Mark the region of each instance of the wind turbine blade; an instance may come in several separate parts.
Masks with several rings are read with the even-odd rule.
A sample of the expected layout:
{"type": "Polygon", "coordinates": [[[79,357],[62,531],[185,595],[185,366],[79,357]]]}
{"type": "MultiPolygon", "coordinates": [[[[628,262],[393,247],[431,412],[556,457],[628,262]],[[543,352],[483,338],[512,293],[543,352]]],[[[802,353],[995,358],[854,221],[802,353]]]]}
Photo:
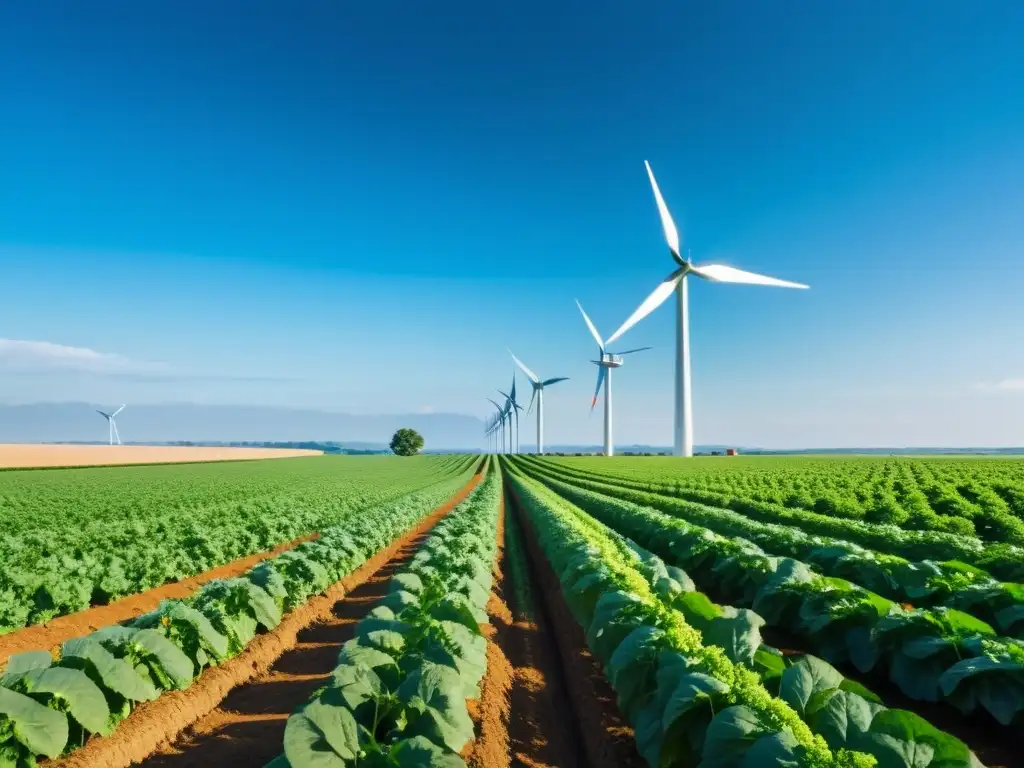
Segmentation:
{"type": "Polygon", "coordinates": [[[681,269],[675,271],[665,278],[634,312],[607,341],[609,345],[662,304],[673,292],[679,282],[685,274],[685,270],[681,269]]]}
{"type": "Polygon", "coordinates": [[[649,345],[645,347],[637,348],[620,352],[613,353],[620,356],[630,354],[641,351],[652,349],[649,345]]]}
{"type": "Polygon", "coordinates": [[[542,382],[542,386],[548,386],[559,382],[564,381],[569,379],[569,377],[557,377],[546,380],[542,382]]]}
{"type": "Polygon", "coordinates": [[[113,417],[119,414],[126,406],[124,404],[118,408],[111,416],[113,417]]]}
{"type": "Polygon", "coordinates": [[[535,401],[537,396],[537,388],[534,388],[531,397],[527,410],[527,416],[531,412],[535,401]]]}
{"type": "Polygon", "coordinates": [[[490,398],[485,398],[490,402],[500,411],[502,410],[502,407],[497,404],[494,400],[490,398]]]}
{"type": "Polygon", "coordinates": [[[699,276],[712,281],[719,282],[749,284],[800,289],[809,289],[808,285],[783,280],[737,269],[726,265],[711,264],[694,267],[690,269],[699,276]]]}
{"type": "Polygon", "coordinates": [[[596,387],[591,406],[591,412],[595,406],[603,384],[604,384],[607,374],[607,367],[603,366],[599,366],[599,369],[596,387]]]}
{"type": "Polygon", "coordinates": [[[109,420],[111,417],[111,415],[107,413],[100,410],[95,411],[109,420]]]}
{"type": "Polygon", "coordinates": [[[539,383],[539,378],[509,350],[508,350],[513,359],[516,364],[532,382],[539,383]]]}
{"type": "Polygon", "coordinates": [[[680,246],[680,240],[678,231],[659,188],[649,162],[645,160],[645,165],[654,194],[662,224],[665,237],[673,257],[681,265],[685,265],[685,260],[681,257],[680,246]]]}
{"type": "Polygon", "coordinates": [[[576,300],[577,305],[593,337],[596,341],[600,349],[603,351],[605,346],[604,342],[602,342],[601,338],[596,328],[582,307],[578,300],[576,300]]]}

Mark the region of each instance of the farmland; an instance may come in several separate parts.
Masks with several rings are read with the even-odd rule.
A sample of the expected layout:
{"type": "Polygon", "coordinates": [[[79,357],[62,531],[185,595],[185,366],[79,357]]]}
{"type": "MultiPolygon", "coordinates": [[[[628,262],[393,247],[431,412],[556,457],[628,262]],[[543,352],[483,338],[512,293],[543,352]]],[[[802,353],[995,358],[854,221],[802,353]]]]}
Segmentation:
{"type": "Polygon", "coordinates": [[[225,464],[0,472],[2,543],[0,667],[0,765],[173,765],[616,766],[1005,766],[1018,764],[1011,747],[1024,713],[1024,568],[1017,526],[1024,518],[1024,462],[1005,460],[802,458],[677,459],[519,456],[488,457],[320,457],[225,464]]]}
{"type": "Polygon", "coordinates": [[[170,446],[98,445],[29,444],[0,444],[0,468],[23,468],[89,466],[249,460],[317,455],[320,451],[293,449],[170,446]]]}

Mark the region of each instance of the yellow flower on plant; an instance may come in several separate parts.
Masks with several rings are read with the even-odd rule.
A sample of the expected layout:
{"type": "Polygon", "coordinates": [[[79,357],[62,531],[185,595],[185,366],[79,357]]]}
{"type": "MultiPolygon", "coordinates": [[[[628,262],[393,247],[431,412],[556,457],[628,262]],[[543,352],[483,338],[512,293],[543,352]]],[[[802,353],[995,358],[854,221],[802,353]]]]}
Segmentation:
{"type": "Polygon", "coordinates": [[[62,652],[61,645],[58,644],[52,647],[50,651],[51,656],[54,661],[60,661],[62,657],[62,652]]]}
{"type": "Polygon", "coordinates": [[[165,615],[161,619],[161,624],[165,627],[171,626],[170,625],[171,621],[169,617],[165,615]]]}

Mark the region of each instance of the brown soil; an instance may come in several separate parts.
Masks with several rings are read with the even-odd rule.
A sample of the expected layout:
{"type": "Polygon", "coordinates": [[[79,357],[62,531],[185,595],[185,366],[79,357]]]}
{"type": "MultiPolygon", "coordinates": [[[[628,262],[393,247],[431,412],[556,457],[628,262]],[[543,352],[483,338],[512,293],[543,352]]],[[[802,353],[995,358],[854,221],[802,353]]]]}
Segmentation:
{"type": "MultiPolygon", "coordinates": [[[[558,649],[549,629],[550,625],[537,589],[538,583],[528,561],[525,593],[509,582],[507,586],[508,602],[514,622],[507,630],[503,645],[515,671],[510,697],[512,717],[509,726],[509,736],[513,765],[528,768],[575,768],[586,765],[582,740],[562,672],[558,649]],[[530,605],[518,605],[514,596],[523,594],[530,605]]],[[[507,514],[515,514],[506,496],[507,514]]]]}
{"type": "MultiPolygon", "coordinates": [[[[859,674],[854,670],[844,667],[840,670],[848,678],[863,685],[880,697],[887,707],[911,711],[928,721],[931,725],[956,737],[966,744],[987,768],[1008,768],[1019,764],[1019,737],[1012,729],[1001,725],[982,710],[969,715],[964,715],[950,705],[942,702],[926,702],[910,699],[878,668],[867,674],[859,674]]],[[[798,637],[774,628],[762,627],[762,634],[765,642],[775,647],[784,646],[783,654],[787,656],[804,655],[809,652],[798,637]]]]}
{"type": "Polygon", "coordinates": [[[501,646],[512,623],[512,616],[502,597],[504,582],[503,570],[504,510],[503,503],[499,513],[497,531],[497,551],[493,572],[492,590],[486,607],[490,620],[479,627],[487,640],[487,669],[481,684],[481,698],[467,702],[470,714],[475,724],[476,739],[465,746],[461,754],[471,768],[507,768],[510,764],[509,736],[508,729],[511,715],[509,694],[515,673],[501,646]]]}
{"type": "Polygon", "coordinates": [[[237,448],[225,447],[105,445],[18,444],[0,444],[0,468],[22,468],[123,465],[134,464],[156,464],[190,462],[231,461],[321,455],[323,451],[302,449],[237,448]]]}
{"type": "Polygon", "coordinates": [[[156,608],[162,600],[187,597],[194,593],[198,587],[212,580],[237,576],[247,571],[262,560],[273,557],[296,546],[300,543],[318,538],[317,532],[278,546],[269,551],[247,556],[192,577],[118,600],[107,605],[93,607],[77,613],[58,617],[45,624],[30,626],[11,633],[0,635],[0,660],[5,660],[9,655],[31,650],[48,650],[67,640],[88,634],[100,628],[127,620],[156,608]]]}
{"type": "Polygon", "coordinates": [[[539,547],[529,517],[521,512],[514,493],[510,490],[510,498],[521,525],[535,585],[542,598],[545,620],[556,642],[561,666],[585,755],[580,762],[592,768],[642,768],[646,765],[636,750],[633,732],[618,709],[616,697],[604,674],[600,664],[586,648],[584,631],[576,622],[565,603],[558,578],[539,547]]]}
{"type": "Polygon", "coordinates": [[[165,693],[155,701],[143,704],[108,738],[95,737],[66,759],[47,763],[48,768],[121,768],[142,761],[151,766],[261,766],[281,753],[284,727],[288,716],[325,683],[336,664],[340,644],[351,638],[354,625],[384,593],[391,574],[409,559],[432,526],[468,495],[481,478],[476,474],[458,494],[321,596],[314,598],[290,613],[274,631],[256,638],[242,654],[214,669],[206,671],[188,690],[165,693]]]}

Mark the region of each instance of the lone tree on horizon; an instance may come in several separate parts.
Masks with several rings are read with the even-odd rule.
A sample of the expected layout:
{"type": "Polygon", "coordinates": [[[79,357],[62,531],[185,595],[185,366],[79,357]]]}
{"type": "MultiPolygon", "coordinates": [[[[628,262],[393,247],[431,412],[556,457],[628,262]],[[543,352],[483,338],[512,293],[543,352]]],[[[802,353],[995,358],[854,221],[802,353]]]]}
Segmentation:
{"type": "Polygon", "coordinates": [[[401,456],[410,456],[415,455],[421,451],[424,446],[424,439],[418,432],[410,428],[400,428],[393,436],[390,444],[390,448],[394,454],[401,456]]]}

